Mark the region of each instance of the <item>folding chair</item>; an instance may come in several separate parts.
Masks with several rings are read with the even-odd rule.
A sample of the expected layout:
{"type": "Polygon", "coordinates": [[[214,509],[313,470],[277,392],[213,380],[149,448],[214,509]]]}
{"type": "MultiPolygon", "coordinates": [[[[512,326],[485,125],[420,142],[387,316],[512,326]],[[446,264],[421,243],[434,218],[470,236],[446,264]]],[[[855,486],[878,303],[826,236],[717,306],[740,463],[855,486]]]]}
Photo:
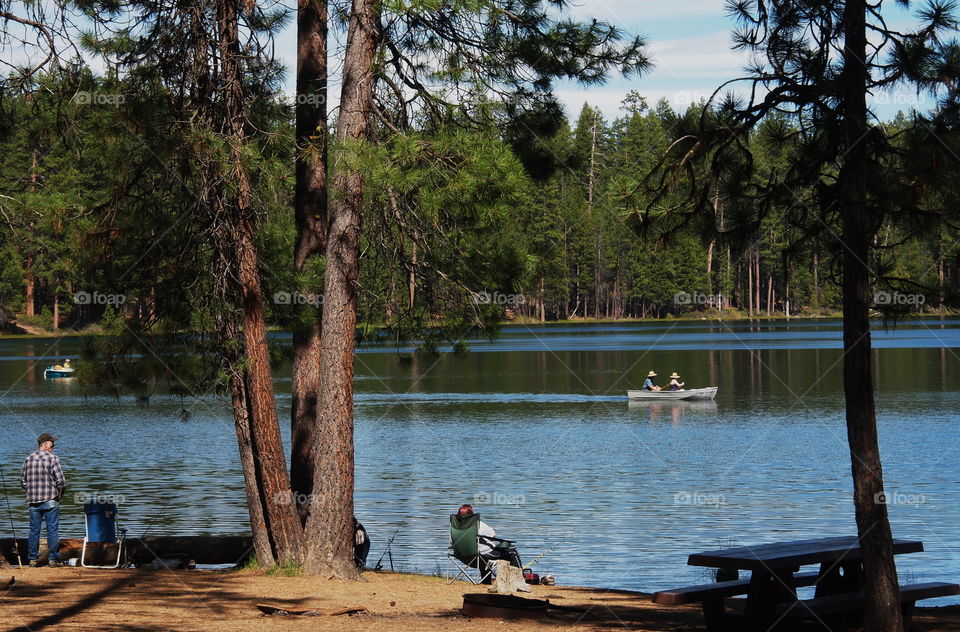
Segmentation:
{"type": "MultiPolygon", "coordinates": [[[[457,567],[458,572],[449,579],[448,584],[462,576],[473,584],[483,583],[487,578],[492,576],[492,566],[487,564],[486,560],[479,555],[479,514],[466,515],[452,514],[450,518],[450,551],[447,558],[457,567]],[[467,571],[476,570],[479,575],[479,580],[474,580],[467,571]]],[[[506,540],[499,538],[485,536],[485,540],[495,543],[492,548],[503,551],[504,556],[509,551],[515,555],[515,551],[512,547],[513,541],[506,540]]],[[[497,557],[491,556],[489,561],[493,561],[497,557]]]]}
{"type": "Polygon", "coordinates": [[[122,558],[126,529],[117,529],[116,525],[117,507],[112,503],[89,502],[84,504],[85,526],[85,535],[81,552],[80,564],[84,567],[91,568],[118,568],[122,558]],[[114,565],[92,565],[86,563],[85,558],[88,543],[102,544],[113,543],[118,544],[117,557],[114,565]]]}
{"type": "Polygon", "coordinates": [[[447,557],[459,571],[450,577],[448,584],[452,583],[461,576],[474,584],[480,584],[493,573],[479,556],[479,537],[478,532],[480,515],[476,514],[464,516],[453,513],[450,517],[450,550],[447,557]],[[480,580],[474,580],[467,571],[472,569],[476,570],[480,576],[480,580]]]}

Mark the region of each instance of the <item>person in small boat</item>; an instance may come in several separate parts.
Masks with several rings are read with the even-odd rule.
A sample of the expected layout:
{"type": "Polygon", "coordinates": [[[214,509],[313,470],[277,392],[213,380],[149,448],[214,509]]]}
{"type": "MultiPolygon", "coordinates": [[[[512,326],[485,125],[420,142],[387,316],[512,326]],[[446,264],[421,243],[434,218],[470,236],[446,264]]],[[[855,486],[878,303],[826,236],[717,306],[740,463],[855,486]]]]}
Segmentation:
{"type": "Polygon", "coordinates": [[[652,370],[650,370],[643,384],[642,389],[649,391],[660,391],[663,389],[654,382],[653,378],[657,377],[658,374],[652,370]]]}
{"type": "Polygon", "coordinates": [[[670,377],[670,381],[668,386],[670,391],[674,391],[683,390],[685,383],[679,381],[680,376],[675,372],[673,372],[670,377]]]}

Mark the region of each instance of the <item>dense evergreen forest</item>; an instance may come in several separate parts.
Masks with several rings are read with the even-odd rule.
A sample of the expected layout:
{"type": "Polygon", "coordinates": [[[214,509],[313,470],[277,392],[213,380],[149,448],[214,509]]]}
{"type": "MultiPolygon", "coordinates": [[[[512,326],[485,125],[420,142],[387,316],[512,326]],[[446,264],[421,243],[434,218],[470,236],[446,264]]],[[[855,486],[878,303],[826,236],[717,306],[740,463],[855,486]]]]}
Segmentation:
{"type": "MultiPolygon", "coordinates": [[[[504,127],[493,103],[477,103],[463,122],[409,124],[405,131],[383,129],[386,141],[358,156],[370,185],[362,236],[360,312],[362,322],[397,327],[481,309],[492,315],[533,320],[667,317],[722,308],[744,316],[814,315],[840,309],[836,256],[829,225],[817,234],[791,228],[791,204],[773,210],[748,234],[729,235],[690,223],[664,237],[642,230],[641,191],[668,147],[696,126],[704,113],[702,104],[677,113],[665,102],[651,104],[632,92],[613,121],[586,104],[575,120],[515,121],[504,127]]],[[[0,311],[24,325],[43,329],[99,327],[101,321],[137,315],[149,319],[157,301],[176,302],[187,315],[205,294],[200,268],[210,256],[187,209],[199,203],[180,149],[192,140],[174,133],[176,105],[146,77],[108,78],[79,70],[36,75],[4,98],[0,156],[0,208],[5,229],[0,233],[0,311]]],[[[287,327],[303,306],[322,303],[321,269],[309,271],[315,283],[295,277],[288,261],[294,238],[294,105],[267,82],[255,91],[249,118],[257,131],[255,153],[247,156],[261,228],[259,244],[270,322],[287,327]]],[[[873,300],[878,305],[937,311],[956,301],[959,242],[956,232],[942,226],[925,233],[890,221],[877,232],[875,266],[898,287],[878,284],[873,300]]],[[[761,173],[780,168],[791,156],[774,138],[786,123],[768,120],[750,139],[761,173]]],[[[909,120],[902,113],[882,127],[893,144],[909,120]]],[[[722,221],[723,194],[718,189],[715,200],[722,221]]]]}

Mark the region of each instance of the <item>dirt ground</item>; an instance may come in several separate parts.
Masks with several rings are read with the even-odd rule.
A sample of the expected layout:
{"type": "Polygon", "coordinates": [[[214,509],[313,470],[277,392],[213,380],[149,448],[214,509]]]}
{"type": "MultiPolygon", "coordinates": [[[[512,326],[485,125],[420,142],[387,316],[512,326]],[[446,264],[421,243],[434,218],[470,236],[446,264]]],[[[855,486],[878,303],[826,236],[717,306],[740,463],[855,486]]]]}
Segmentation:
{"type": "MultiPolygon", "coordinates": [[[[540,621],[509,621],[465,617],[461,612],[463,594],[484,592],[484,588],[461,582],[448,585],[438,577],[367,572],[360,583],[309,577],[273,577],[256,570],[231,571],[109,570],[40,567],[0,569],[0,610],[5,631],[67,630],[86,631],[108,630],[165,631],[248,631],[261,632],[313,630],[377,631],[490,630],[547,630],[572,626],[581,630],[633,630],[639,632],[691,632],[703,629],[700,609],[693,607],[663,607],[652,604],[648,595],[634,592],[535,585],[531,596],[562,607],[540,621]],[[367,608],[365,613],[350,615],[295,616],[263,615],[255,606],[260,602],[298,609],[332,610],[355,607],[367,608]]],[[[915,617],[917,631],[960,632],[960,607],[919,608],[915,617]]]]}

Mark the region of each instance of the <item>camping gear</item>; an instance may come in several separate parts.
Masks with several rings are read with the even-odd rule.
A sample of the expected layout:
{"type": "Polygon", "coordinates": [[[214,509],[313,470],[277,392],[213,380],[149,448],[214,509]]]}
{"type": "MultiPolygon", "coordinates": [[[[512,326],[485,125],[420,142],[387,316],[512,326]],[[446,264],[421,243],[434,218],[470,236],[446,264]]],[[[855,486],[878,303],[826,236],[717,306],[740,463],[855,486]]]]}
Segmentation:
{"type": "Polygon", "coordinates": [[[89,568],[118,568],[122,557],[124,542],[126,534],[126,529],[117,529],[116,525],[117,507],[114,503],[88,502],[84,504],[85,526],[85,536],[83,542],[80,559],[81,566],[89,568]],[[92,565],[85,562],[87,547],[89,543],[103,544],[114,543],[118,545],[117,552],[117,557],[113,565],[92,565]]]}

